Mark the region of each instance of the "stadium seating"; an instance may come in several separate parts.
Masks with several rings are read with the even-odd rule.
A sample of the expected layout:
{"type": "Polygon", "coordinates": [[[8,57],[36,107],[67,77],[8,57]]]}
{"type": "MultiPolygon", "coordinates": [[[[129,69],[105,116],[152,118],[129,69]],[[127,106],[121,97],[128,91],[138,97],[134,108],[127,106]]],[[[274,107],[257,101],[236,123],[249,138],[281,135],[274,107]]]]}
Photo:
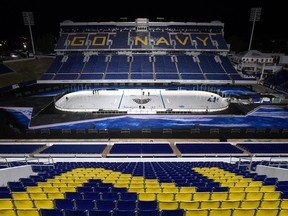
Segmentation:
{"type": "MultiPolygon", "coordinates": [[[[54,169],[38,173],[39,178],[50,175],[54,176],[47,178],[45,182],[34,180],[38,186],[28,186],[24,192],[12,192],[12,198],[0,198],[0,214],[7,215],[62,215],[92,215],[148,215],[193,215],[197,210],[197,215],[218,215],[236,216],[244,214],[253,215],[283,215],[287,212],[287,200],[281,197],[281,191],[275,191],[278,180],[274,181],[274,188],[270,186],[268,190],[260,190],[266,187],[265,181],[271,179],[267,177],[263,181],[256,181],[252,178],[248,178],[243,175],[239,175],[237,165],[221,162],[135,162],[131,163],[107,162],[59,162],[54,164],[54,169]],[[63,194],[62,198],[47,198],[52,191],[44,189],[51,187],[52,184],[58,184],[63,181],[76,181],[80,183],[74,192],[65,192],[71,190],[60,190],[69,187],[60,185],[54,192],[63,194]],[[136,193],[122,192],[111,192],[118,182],[127,182],[127,189],[136,188],[143,189],[136,193]],[[157,178],[148,179],[143,176],[133,176],[134,168],[140,166],[147,172],[152,170],[157,178]],[[189,182],[191,186],[177,186],[177,176],[182,176],[189,182]],[[79,192],[80,188],[90,183],[90,192],[79,192]],[[228,186],[228,190],[219,192],[213,190],[228,186]],[[203,192],[197,189],[205,187],[213,189],[203,192]],[[33,188],[41,188],[41,192],[29,192],[33,188]],[[194,188],[193,183],[203,183],[198,185],[194,188]],[[109,189],[100,192],[98,188],[109,189]],[[88,196],[88,194],[95,194],[95,196],[88,196]],[[154,188],[150,192],[148,188],[154,188]],[[16,214],[13,209],[15,205],[16,214]]],[[[9,183],[7,188],[2,188],[3,193],[11,188],[21,184],[21,182],[9,183]]],[[[279,186],[286,183],[279,180],[279,186]]],[[[249,170],[241,172],[249,174],[249,170]]]]}
{"type": "MultiPolygon", "coordinates": [[[[11,170],[25,166],[31,167],[34,174],[25,176],[19,171],[19,180],[11,179],[0,187],[0,216],[188,216],[288,216],[288,180],[255,172],[260,165],[269,166],[284,170],[288,168],[287,162],[281,163],[280,159],[288,154],[286,142],[274,142],[218,141],[226,138],[226,133],[235,133],[238,139],[244,130],[248,134],[252,133],[260,136],[265,128],[254,128],[261,120],[274,112],[273,108],[253,106],[258,112],[247,112],[244,103],[234,103],[231,110],[239,107],[237,115],[230,115],[224,120],[203,112],[200,117],[189,110],[184,117],[174,114],[175,124],[170,124],[172,115],[166,116],[170,111],[165,105],[169,104],[176,109],[184,105],[170,101],[169,96],[160,94],[159,100],[162,108],[152,121],[146,124],[146,115],[126,116],[127,112],[118,113],[114,111],[120,108],[113,99],[103,100],[112,110],[102,110],[70,115],[69,122],[47,122],[48,125],[38,125],[34,117],[43,114],[51,120],[54,112],[60,113],[61,119],[67,115],[64,110],[56,110],[51,105],[60,95],[78,91],[87,90],[94,95],[99,90],[110,90],[131,88],[143,91],[143,97],[151,94],[145,89],[186,90],[209,91],[209,98],[200,98],[208,101],[214,98],[214,92],[220,95],[228,94],[227,100],[236,99],[239,92],[249,93],[247,97],[258,93],[237,84],[256,84],[256,79],[243,77],[233,66],[228,55],[229,47],[224,38],[224,25],[218,22],[204,23],[156,23],[158,22],[138,23],[82,23],[64,22],[60,24],[60,37],[55,48],[56,56],[52,64],[37,82],[48,86],[36,90],[28,85],[24,92],[15,85],[16,97],[22,95],[40,98],[36,107],[10,109],[6,107],[3,115],[4,129],[18,133],[14,125],[20,125],[26,129],[25,138],[40,133],[41,141],[29,142],[21,139],[0,145],[1,171],[11,170]],[[130,121],[140,129],[135,134],[132,128],[120,127],[119,138],[110,140],[110,132],[117,128],[119,121],[130,121]],[[199,121],[206,135],[216,133],[217,141],[206,142],[199,139],[200,135],[199,121]],[[60,134],[61,140],[41,140],[49,134],[54,139],[54,131],[60,134]],[[163,141],[153,140],[159,126],[161,128],[161,137],[163,141]],[[13,115],[20,115],[25,117],[15,119],[16,124],[10,124],[13,115]],[[82,134],[84,140],[70,141],[76,135],[82,134]],[[181,132],[186,130],[194,141],[189,140],[181,132]],[[139,137],[144,137],[149,133],[149,139],[137,142],[139,137]],[[45,109],[40,100],[50,101],[45,109]],[[128,133],[134,138],[128,141],[124,139],[128,133]],[[145,127],[138,126],[138,122],[143,121],[145,127]],[[180,135],[174,137],[174,131],[179,131],[180,135]],[[279,163],[273,163],[273,157],[277,158],[279,163]],[[41,98],[45,94],[49,94],[49,98],[41,98]],[[70,139],[61,141],[64,136],[70,139]],[[165,137],[174,138],[168,141],[165,137]],[[91,140],[86,142],[88,135],[91,140]],[[261,161],[262,155],[266,159],[261,161]]],[[[286,125],[285,111],[281,111],[275,128],[266,130],[286,134],[288,130],[278,128],[280,124],[286,125]]],[[[276,79],[286,79],[285,75],[279,73],[275,79],[271,79],[268,85],[274,85],[286,89],[287,83],[276,79]]],[[[142,111],[148,110],[145,100],[134,98],[142,111]]],[[[254,100],[255,104],[261,102],[257,95],[254,100]]],[[[0,64],[0,76],[3,70],[0,64]]],[[[119,98],[123,99],[124,92],[119,98]]],[[[182,100],[179,94],[178,101],[182,100]]]]}
{"type": "Polygon", "coordinates": [[[173,24],[169,23],[166,28],[162,26],[166,24],[150,23],[148,31],[139,31],[131,26],[113,25],[106,28],[102,25],[94,25],[85,24],[86,28],[79,28],[79,26],[66,26],[66,23],[61,23],[61,34],[56,47],[55,51],[62,54],[57,55],[53,63],[47,71],[40,79],[42,81],[79,80],[105,82],[112,82],[116,80],[123,82],[130,80],[135,82],[140,81],[150,81],[164,82],[168,80],[173,81],[207,81],[214,80],[220,83],[232,83],[235,81],[245,81],[245,79],[235,70],[227,56],[229,49],[223,36],[223,26],[220,24],[210,24],[204,27],[194,23],[188,24],[177,23],[173,24]],[[215,51],[221,51],[221,54],[216,54],[215,51]],[[70,76],[66,76],[68,72],[70,76]]]}

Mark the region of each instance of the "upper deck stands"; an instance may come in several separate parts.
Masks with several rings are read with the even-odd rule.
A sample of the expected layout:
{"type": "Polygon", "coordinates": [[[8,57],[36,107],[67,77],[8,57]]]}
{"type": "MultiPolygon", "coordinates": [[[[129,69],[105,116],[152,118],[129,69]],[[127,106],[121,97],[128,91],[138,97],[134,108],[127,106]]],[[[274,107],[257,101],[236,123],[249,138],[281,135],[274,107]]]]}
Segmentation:
{"type": "Polygon", "coordinates": [[[228,51],[228,47],[225,41],[223,31],[224,25],[221,23],[189,23],[175,22],[171,23],[159,22],[149,22],[148,19],[145,23],[141,23],[141,28],[138,28],[139,19],[135,22],[111,22],[107,23],[103,22],[99,23],[78,23],[64,22],[60,24],[61,30],[61,35],[59,40],[55,49],[57,51],[65,51],[72,50],[83,51],[88,50],[92,51],[105,50],[170,50],[191,50],[195,51],[210,50],[228,51]]]}
{"type": "Polygon", "coordinates": [[[172,50],[180,50],[203,51],[211,50],[212,51],[228,51],[228,47],[222,34],[185,33],[163,32],[142,32],[116,31],[118,32],[92,33],[62,33],[55,49],[57,51],[66,51],[70,50],[81,51],[92,50],[90,51],[107,50],[113,50],[117,49],[124,50],[172,50]]]}
{"type": "Polygon", "coordinates": [[[174,22],[151,22],[147,19],[136,19],[136,22],[114,22],[84,23],[64,22],[60,24],[61,31],[61,35],[55,50],[61,57],[57,56],[55,61],[45,74],[41,77],[39,81],[47,82],[51,81],[56,82],[66,81],[105,82],[112,82],[116,80],[120,82],[125,82],[129,81],[138,82],[179,82],[208,83],[212,80],[218,83],[225,84],[231,84],[238,80],[241,84],[246,81],[250,83],[257,82],[254,80],[243,78],[234,68],[229,60],[226,56],[229,49],[224,38],[224,24],[214,22],[210,23],[174,22]]]}

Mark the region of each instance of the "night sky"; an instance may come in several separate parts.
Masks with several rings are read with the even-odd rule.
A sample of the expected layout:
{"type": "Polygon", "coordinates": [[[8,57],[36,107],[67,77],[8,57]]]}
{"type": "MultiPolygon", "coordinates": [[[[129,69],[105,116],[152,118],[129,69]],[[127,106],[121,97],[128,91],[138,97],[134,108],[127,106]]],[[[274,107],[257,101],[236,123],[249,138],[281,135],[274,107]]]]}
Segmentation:
{"type": "Polygon", "coordinates": [[[120,17],[127,17],[129,21],[133,21],[137,18],[149,18],[150,21],[155,21],[157,17],[163,17],[165,21],[210,22],[214,20],[219,20],[225,24],[225,37],[228,42],[232,42],[237,39],[244,46],[248,46],[252,26],[252,22],[249,21],[251,7],[262,7],[261,21],[256,23],[253,40],[254,44],[268,43],[278,40],[287,40],[288,36],[287,32],[287,15],[286,8],[283,0],[267,1],[269,0],[247,0],[237,1],[233,0],[227,1],[220,0],[178,1],[158,1],[144,0],[140,0],[129,2],[123,0],[119,1],[110,1],[106,0],[102,1],[85,0],[75,1],[60,0],[58,6],[57,1],[26,0],[20,1],[2,0],[0,16],[1,26],[0,39],[8,40],[15,39],[24,36],[29,36],[28,26],[24,26],[22,11],[30,11],[34,13],[35,26],[32,27],[34,38],[40,37],[51,32],[57,38],[59,35],[59,23],[65,20],[71,20],[75,22],[120,21],[120,17]]]}

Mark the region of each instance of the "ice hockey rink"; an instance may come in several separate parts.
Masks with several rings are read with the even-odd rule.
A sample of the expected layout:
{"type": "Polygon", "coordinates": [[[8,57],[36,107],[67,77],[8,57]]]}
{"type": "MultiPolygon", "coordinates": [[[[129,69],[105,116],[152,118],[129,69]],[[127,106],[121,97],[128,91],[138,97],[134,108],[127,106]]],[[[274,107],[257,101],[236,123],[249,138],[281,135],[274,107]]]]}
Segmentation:
{"type": "Polygon", "coordinates": [[[79,91],[65,94],[55,102],[55,107],[60,110],[70,112],[82,112],[113,111],[125,111],[129,114],[154,114],[158,111],[181,111],[204,112],[212,112],[226,110],[229,106],[229,101],[225,98],[222,97],[217,94],[205,91],[185,90],[147,89],[144,90],[140,89],[121,89],[117,90],[91,90],[79,91]]]}

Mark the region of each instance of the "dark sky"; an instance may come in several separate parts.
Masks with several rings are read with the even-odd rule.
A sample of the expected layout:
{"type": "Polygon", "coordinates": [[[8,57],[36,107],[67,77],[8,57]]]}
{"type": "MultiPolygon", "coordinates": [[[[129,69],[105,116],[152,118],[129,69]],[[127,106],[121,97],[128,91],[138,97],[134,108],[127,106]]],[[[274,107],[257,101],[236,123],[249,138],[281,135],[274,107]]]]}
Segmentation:
{"type": "Polygon", "coordinates": [[[192,1],[186,0],[174,1],[162,1],[140,0],[129,2],[122,0],[106,0],[102,1],[96,0],[88,0],[72,1],[62,0],[56,1],[26,0],[22,1],[2,0],[0,16],[1,28],[0,39],[12,39],[24,36],[29,36],[29,32],[28,28],[23,22],[22,11],[29,11],[33,12],[36,25],[32,27],[34,39],[50,32],[57,37],[59,32],[59,23],[65,20],[69,20],[81,22],[114,21],[119,21],[119,17],[126,17],[133,22],[137,17],[148,18],[152,21],[157,17],[163,17],[167,21],[180,21],[209,22],[215,20],[222,21],[225,25],[225,38],[229,40],[234,37],[238,38],[248,45],[250,34],[251,34],[252,22],[249,21],[251,7],[262,7],[261,21],[256,23],[253,41],[269,41],[281,38],[288,38],[286,21],[287,19],[287,10],[283,0],[267,1],[269,0],[244,0],[240,1],[234,0],[225,1],[221,0],[204,0],[192,1]]]}

